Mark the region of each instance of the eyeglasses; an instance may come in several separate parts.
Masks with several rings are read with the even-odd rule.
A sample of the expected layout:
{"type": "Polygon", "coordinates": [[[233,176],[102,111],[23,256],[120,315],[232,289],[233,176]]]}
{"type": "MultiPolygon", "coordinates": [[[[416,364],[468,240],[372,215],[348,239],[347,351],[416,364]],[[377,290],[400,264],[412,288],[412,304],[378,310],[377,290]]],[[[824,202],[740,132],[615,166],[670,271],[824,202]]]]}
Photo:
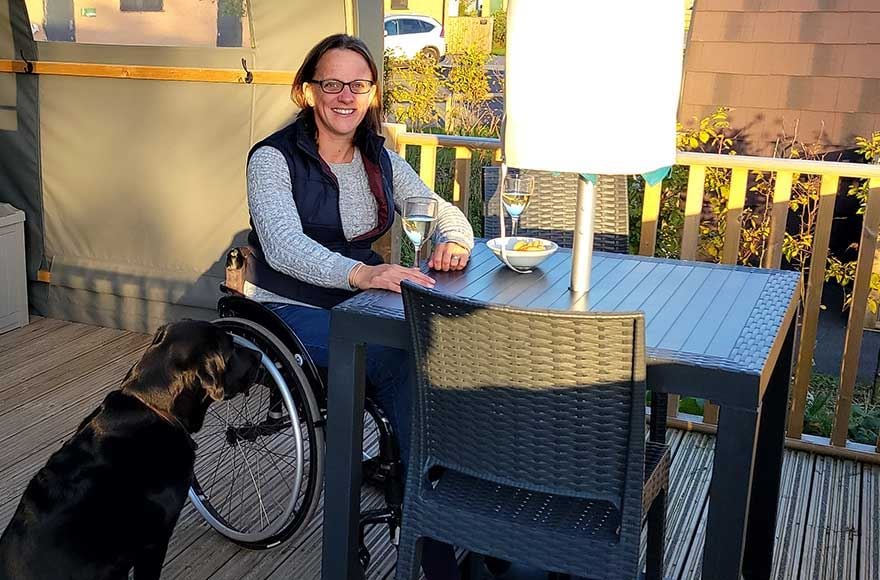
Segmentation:
{"type": "Polygon", "coordinates": [[[339,94],[347,85],[353,94],[367,94],[375,84],[369,80],[359,79],[348,82],[344,82],[334,79],[326,79],[324,80],[314,80],[310,82],[318,84],[323,92],[329,94],[339,94]]]}

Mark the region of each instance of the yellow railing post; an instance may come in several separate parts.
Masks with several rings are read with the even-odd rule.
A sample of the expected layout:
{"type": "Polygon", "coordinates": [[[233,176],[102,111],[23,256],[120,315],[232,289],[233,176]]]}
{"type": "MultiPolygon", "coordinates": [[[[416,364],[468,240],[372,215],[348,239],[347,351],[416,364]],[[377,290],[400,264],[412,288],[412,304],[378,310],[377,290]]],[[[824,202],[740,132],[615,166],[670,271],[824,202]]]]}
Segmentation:
{"type": "Polygon", "coordinates": [[[452,201],[467,217],[469,210],[471,166],[471,150],[465,147],[456,147],[455,152],[454,183],[453,181],[452,201]]]}
{"type": "MultiPolygon", "coordinates": [[[[373,244],[373,249],[383,257],[388,263],[400,264],[401,233],[401,225],[399,216],[395,214],[395,220],[393,226],[389,231],[373,244]]],[[[383,126],[383,133],[386,139],[386,144],[388,148],[396,152],[404,158],[405,154],[406,145],[401,142],[401,135],[406,132],[406,125],[399,123],[385,123],[383,126]]]]}
{"type": "MultiPolygon", "coordinates": [[[[744,207],[748,177],[748,170],[744,168],[734,168],[732,172],[730,190],[727,207],[725,237],[721,259],[721,263],[730,264],[736,264],[739,256],[739,246],[741,230],[742,211],[744,207]]],[[[717,424],[719,412],[718,406],[708,401],[704,402],[703,419],[706,424],[717,424]]]]}
{"type": "Polygon", "coordinates": [[[690,166],[685,204],[685,211],[681,247],[681,259],[696,260],[699,237],[699,225],[702,213],[706,170],[706,166],[696,164],[690,166]]]}
{"type": "Polygon", "coordinates": [[[764,267],[777,268],[781,267],[782,250],[784,237],[790,205],[790,200],[793,177],[791,171],[777,171],[773,195],[770,231],[770,237],[765,255],[764,267]]]}
{"type": "Polygon", "coordinates": [[[810,262],[806,296],[803,311],[801,337],[798,351],[791,413],[789,419],[788,436],[793,437],[800,437],[803,430],[803,420],[812,368],[812,363],[818,326],[818,321],[831,227],[833,219],[834,202],[839,184],[839,176],[831,174],[822,175],[819,197],[818,216],[813,239],[813,252],[810,262]]]}
{"type": "Polygon", "coordinates": [[[857,372],[863,332],[863,327],[872,270],[873,257],[877,242],[878,224],[880,224],[880,179],[872,179],[869,184],[869,194],[862,226],[855,277],[853,282],[852,297],[845,338],[840,375],[840,383],[833,426],[831,436],[831,444],[837,446],[845,446],[849,427],[853,395],[857,372]]]}
{"type": "Polygon", "coordinates": [[[739,256],[739,241],[740,243],[742,213],[745,201],[748,176],[748,170],[744,168],[734,168],[732,172],[730,190],[727,207],[725,238],[721,262],[727,264],[736,264],[739,256]]]}
{"type": "Polygon", "coordinates": [[[422,180],[432,191],[435,190],[436,160],[437,147],[432,145],[422,145],[421,148],[419,174],[422,180]]]}
{"type": "Polygon", "coordinates": [[[642,214],[639,254],[646,256],[653,256],[655,251],[657,233],[659,226],[659,219],[662,189],[662,182],[654,185],[645,185],[642,214]]]}

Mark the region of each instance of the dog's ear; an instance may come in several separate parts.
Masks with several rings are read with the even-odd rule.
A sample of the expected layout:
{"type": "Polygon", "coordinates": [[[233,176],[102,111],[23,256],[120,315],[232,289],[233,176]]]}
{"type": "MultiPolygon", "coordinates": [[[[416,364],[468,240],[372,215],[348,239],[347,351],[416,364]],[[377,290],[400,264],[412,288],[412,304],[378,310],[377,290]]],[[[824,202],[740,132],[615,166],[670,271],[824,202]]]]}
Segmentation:
{"type": "Polygon", "coordinates": [[[205,391],[213,400],[218,401],[223,400],[225,395],[224,386],[224,377],[226,362],[221,353],[214,353],[204,358],[203,365],[199,368],[198,373],[199,378],[202,387],[205,391]]]}
{"type": "Polygon", "coordinates": [[[165,338],[167,331],[168,327],[170,323],[162,325],[158,328],[151,343],[151,346],[159,344],[165,338]]]}

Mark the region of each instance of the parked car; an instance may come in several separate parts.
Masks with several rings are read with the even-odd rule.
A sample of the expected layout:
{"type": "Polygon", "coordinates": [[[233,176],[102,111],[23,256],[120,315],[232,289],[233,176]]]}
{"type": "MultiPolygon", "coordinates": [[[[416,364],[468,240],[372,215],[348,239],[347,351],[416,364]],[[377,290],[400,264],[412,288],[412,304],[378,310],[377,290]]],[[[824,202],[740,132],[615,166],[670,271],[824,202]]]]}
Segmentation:
{"type": "Polygon", "coordinates": [[[420,53],[425,53],[438,63],[446,53],[446,45],[443,26],[436,20],[428,16],[408,14],[388,16],[384,19],[385,50],[390,50],[397,55],[412,58],[420,53]]]}

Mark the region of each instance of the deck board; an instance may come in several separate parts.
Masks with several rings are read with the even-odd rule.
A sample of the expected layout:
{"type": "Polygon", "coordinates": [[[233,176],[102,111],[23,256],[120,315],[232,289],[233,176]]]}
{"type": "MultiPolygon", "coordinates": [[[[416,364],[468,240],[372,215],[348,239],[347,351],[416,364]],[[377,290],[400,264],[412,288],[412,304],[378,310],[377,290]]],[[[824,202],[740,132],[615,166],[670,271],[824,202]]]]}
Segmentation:
{"type": "Polygon", "coordinates": [[[800,577],[808,579],[831,578],[849,579],[858,577],[856,564],[857,560],[859,508],[859,492],[862,467],[856,462],[839,460],[828,457],[816,457],[810,507],[807,521],[800,577]]]}
{"type": "Polygon", "coordinates": [[[875,580],[880,577],[880,466],[874,465],[864,465],[862,473],[861,506],[861,514],[860,531],[861,535],[860,550],[860,580],[875,580]]]}
{"type": "MultiPolygon", "coordinates": [[[[0,530],[7,524],[29,479],[109,391],[116,387],[150,341],[146,335],[36,317],[26,326],[0,336],[0,530]]],[[[777,537],[772,578],[776,580],[815,579],[829,580],[880,579],[880,467],[814,455],[801,451],[786,451],[783,468],[777,537]]],[[[183,580],[232,579],[265,580],[318,579],[321,555],[321,506],[301,536],[264,552],[243,549],[221,537],[206,524],[190,504],[185,505],[170,545],[162,578],[183,580]]],[[[673,455],[667,517],[666,576],[675,580],[699,579],[715,438],[704,434],[671,430],[668,439],[673,455]]],[[[384,527],[376,526],[367,533],[373,556],[368,578],[393,579],[395,553],[384,527]]],[[[366,487],[362,491],[362,504],[365,508],[382,505],[379,491],[366,487]]],[[[376,444],[371,433],[367,443],[376,444]]]]}

